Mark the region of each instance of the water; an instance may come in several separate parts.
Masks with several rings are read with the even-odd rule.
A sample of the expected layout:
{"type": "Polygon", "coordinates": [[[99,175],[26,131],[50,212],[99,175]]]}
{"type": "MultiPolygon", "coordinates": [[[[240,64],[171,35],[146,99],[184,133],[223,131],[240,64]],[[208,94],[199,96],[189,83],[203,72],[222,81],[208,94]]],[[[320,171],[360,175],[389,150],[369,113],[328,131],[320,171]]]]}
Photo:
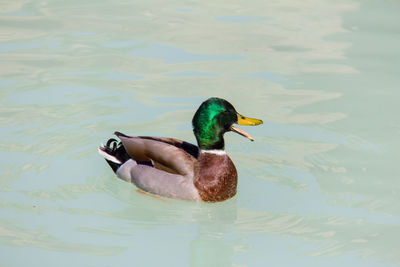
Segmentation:
{"type": "Polygon", "coordinates": [[[399,99],[400,22],[398,1],[352,1],[202,1],[18,1],[0,2],[0,240],[1,266],[91,266],[399,266],[400,212],[398,153],[400,132],[399,99]],[[198,105],[211,95],[229,99],[242,114],[263,119],[264,126],[245,129],[257,140],[253,143],[236,134],[226,134],[226,149],[237,166],[239,177],[238,195],[231,200],[212,204],[153,198],[137,193],[135,187],[117,179],[95,149],[116,130],[135,135],[170,136],[194,142],[190,121],[198,105]]]}

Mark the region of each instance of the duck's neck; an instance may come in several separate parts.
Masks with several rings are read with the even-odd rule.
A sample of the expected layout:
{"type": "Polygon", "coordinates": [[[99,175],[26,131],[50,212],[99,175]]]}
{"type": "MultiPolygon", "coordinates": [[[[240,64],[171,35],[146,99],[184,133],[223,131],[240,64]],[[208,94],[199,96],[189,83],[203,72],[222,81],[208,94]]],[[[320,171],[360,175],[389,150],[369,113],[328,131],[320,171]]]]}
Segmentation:
{"type": "Polygon", "coordinates": [[[206,151],[217,150],[224,150],[224,141],[223,134],[219,134],[221,135],[209,135],[204,137],[197,135],[196,136],[197,141],[199,148],[206,151]]]}

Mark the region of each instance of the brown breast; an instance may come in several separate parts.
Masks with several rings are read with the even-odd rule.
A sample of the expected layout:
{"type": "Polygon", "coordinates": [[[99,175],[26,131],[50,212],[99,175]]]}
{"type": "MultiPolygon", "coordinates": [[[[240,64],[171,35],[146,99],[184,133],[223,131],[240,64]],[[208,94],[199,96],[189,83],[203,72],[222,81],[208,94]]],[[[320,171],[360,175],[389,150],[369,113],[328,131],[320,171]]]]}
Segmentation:
{"type": "Polygon", "coordinates": [[[198,161],[195,166],[195,175],[194,184],[198,191],[200,196],[203,201],[212,202],[222,201],[232,197],[236,194],[237,180],[237,171],[232,161],[226,154],[220,155],[209,153],[204,153],[204,152],[199,155],[198,161]]]}

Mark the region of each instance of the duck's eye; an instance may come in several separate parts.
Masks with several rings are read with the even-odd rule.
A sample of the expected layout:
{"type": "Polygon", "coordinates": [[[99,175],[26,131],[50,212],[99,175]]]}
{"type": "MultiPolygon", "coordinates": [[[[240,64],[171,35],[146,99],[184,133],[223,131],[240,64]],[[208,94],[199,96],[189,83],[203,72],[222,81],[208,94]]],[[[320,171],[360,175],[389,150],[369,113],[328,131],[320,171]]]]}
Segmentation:
{"type": "Polygon", "coordinates": [[[222,113],[224,114],[228,114],[229,113],[228,110],[223,110],[222,113]]]}

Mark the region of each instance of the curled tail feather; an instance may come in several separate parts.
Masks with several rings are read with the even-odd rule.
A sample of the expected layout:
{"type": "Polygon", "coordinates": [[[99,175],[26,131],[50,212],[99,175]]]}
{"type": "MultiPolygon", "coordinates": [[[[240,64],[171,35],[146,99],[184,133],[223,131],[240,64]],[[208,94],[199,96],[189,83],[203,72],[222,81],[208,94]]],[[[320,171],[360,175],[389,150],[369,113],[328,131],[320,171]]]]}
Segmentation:
{"type": "Polygon", "coordinates": [[[115,173],[119,167],[128,160],[130,159],[130,158],[126,151],[121,142],[119,142],[115,139],[112,138],[107,141],[106,145],[101,145],[98,150],[99,154],[103,156],[115,173]]]}

